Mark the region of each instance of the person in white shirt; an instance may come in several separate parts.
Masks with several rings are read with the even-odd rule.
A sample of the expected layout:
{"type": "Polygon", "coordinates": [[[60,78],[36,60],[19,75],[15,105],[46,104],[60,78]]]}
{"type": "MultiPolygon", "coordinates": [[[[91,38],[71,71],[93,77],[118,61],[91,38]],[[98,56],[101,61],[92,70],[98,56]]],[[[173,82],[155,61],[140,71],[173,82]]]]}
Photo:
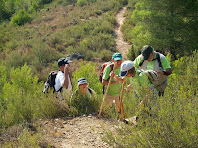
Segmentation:
{"type": "Polygon", "coordinates": [[[65,58],[62,58],[58,60],[58,65],[60,69],[60,70],[56,76],[55,81],[55,86],[54,86],[57,93],[57,97],[59,97],[61,101],[62,100],[66,99],[67,96],[68,98],[71,94],[70,93],[72,89],[71,81],[69,77],[69,73],[70,63],[71,61],[65,58]]]}

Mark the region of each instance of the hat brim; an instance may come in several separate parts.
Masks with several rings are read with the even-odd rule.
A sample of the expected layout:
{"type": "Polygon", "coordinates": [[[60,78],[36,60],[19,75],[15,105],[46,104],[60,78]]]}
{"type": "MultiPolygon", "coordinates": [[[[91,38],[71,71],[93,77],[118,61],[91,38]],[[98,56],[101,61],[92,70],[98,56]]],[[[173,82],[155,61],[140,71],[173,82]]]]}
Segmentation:
{"type": "Polygon", "coordinates": [[[117,57],[113,59],[116,60],[114,61],[121,60],[123,59],[121,57],[117,57]]]}
{"type": "Polygon", "coordinates": [[[149,56],[143,56],[143,58],[144,60],[148,60],[149,56]]]}
{"type": "Polygon", "coordinates": [[[120,77],[121,75],[122,77],[126,75],[127,73],[127,71],[121,71],[120,73],[120,77]]]}
{"type": "Polygon", "coordinates": [[[81,82],[83,83],[79,83],[78,86],[83,85],[81,84],[85,84],[89,85],[89,83],[85,82],[81,82]]]}

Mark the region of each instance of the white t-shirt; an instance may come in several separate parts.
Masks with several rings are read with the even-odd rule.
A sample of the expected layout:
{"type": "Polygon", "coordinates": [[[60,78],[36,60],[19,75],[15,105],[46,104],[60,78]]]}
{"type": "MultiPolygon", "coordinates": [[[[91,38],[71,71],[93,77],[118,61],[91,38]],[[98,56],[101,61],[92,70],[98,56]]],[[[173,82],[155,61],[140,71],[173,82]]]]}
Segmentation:
{"type": "MultiPolygon", "coordinates": [[[[57,91],[61,88],[64,81],[64,73],[60,71],[59,71],[57,75],[56,74],[55,82],[55,86],[54,86],[56,91],[57,91]]],[[[69,85],[68,83],[68,87],[67,91],[64,87],[62,90],[62,92],[64,92],[68,95],[70,95],[70,90],[71,92],[72,88],[71,82],[68,74],[69,85]]],[[[59,90],[58,94],[62,96],[59,90]]]]}

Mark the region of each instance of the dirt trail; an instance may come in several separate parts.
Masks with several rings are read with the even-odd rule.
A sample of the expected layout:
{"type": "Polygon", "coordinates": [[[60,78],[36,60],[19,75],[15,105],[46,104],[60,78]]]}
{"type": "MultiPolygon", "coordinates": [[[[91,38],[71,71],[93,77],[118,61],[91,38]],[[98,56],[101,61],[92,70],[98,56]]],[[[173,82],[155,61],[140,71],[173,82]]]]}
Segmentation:
{"type": "Polygon", "coordinates": [[[115,35],[116,45],[117,43],[116,47],[116,51],[117,50],[123,55],[123,59],[126,60],[127,58],[126,56],[128,49],[132,46],[130,45],[126,42],[123,39],[123,35],[121,31],[121,27],[124,22],[125,18],[124,16],[123,18],[123,16],[126,11],[126,6],[122,8],[116,16],[116,19],[118,24],[116,28],[115,29],[115,35]]]}
{"type": "MultiPolygon", "coordinates": [[[[72,119],[66,118],[62,118],[48,121],[44,121],[42,124],[42,128],[44,132],[45,136],[46,143],[53,145],[56,148],[101,148],[109,148],[110,146],[106,143],[101,140],[102,139],[100,138],[104,136],[104,131],[108,129],[109,130],[111,130],[115,135],[116,133],[116,129],[118,129],[123,123],[120,122],[119,124],[114,122],[110,120],[105,119],[101,117],[99,120],[96,115],[92,116],[94,115],[85,116],[86,115],[78,117],[72,119]]],[[[117,49],[123,55],[123,59],[126,60],[126,56],[127,52],[130,47],[128,43],[123,40],[123,36],[121,30],[120,30],[125,18],[123,16],[126,10],[126,7],[123,7],[116,16],[117,21],[118,25],[115,29],[116,50],[117,49]]]]}
{"type": "MultiPolygon", "coordinates": [[[[116,125],[118,124],[113,122],[114,121],[101,118],[99,119],[95,116],[90,115],[88,116],[83,115],[83,116],[78,117],[71,119],[62,118],[49,121],[46,121],[42,123],[42,128],[44,132],[45,136],[45,138],[44,138],[46,142],[47,143],[56,148],[106,148],[110,148],[110,147],[107,143],[103,142],[101,138],[105,135],[105,131],[108,130],[112,131],[115,135],[116,129],[120,127],[116,125]]],[[[121,125],[125,123],[120,123],[120,125],[121,125]]]]}

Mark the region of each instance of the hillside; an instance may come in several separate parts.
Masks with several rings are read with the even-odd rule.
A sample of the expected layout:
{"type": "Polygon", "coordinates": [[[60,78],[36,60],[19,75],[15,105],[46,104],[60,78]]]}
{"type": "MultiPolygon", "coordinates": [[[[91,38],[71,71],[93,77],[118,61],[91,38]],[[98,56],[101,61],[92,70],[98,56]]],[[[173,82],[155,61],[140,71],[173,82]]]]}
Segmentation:
{"type": "Polygon", "coordinates": [[[23,1],[1,0],[0,5],[0,102],[0,147],[77,147],[141,147],[197,147],[198,143],[198,75],[198,55],[197,50],[198,44],[197,15],[198,1],[164,0],[155,1],[151,0],[78,0],[29,0],[23,1]],[[168,77],[168,84],[163,96],[154,95],[152,84],[139,83],[140,77],[126,79],[126,86],[130,85],[123,94],[123,104],[126,118],[138,116],[136,125],[117,122],[118,114],[115,110],[115,106],[104,105],[101,118],[97,118],[103,98],[102,85],[98,80],[98,69],[103,62],[110,61],[114,52],[122,52],[124,60],[134,60],[140,53],[143,46],[148,44],[152,46],[154,50],[164,54],[173,71],[168,77]],[[94,90],[96,94],[91,98],[79,96],[75,98],[77,103],[70,102],[70,94],[63,100],[56,99],[56,95],[50,88],[49,93],[42,93],[45,81],[50,71],[58,69],[57,59],[73,55],[70,71],[72,86],[71,95],[77,88],[79,78],[85,77],[89,83],[88,87],[94,90]],[[144,104],[140,103],[144,100],[144,104]]]}
{"type": "MultiPolygon", "coordinates": [[[[105,136],[105,131],[109,130],[115,134],[116,134],[116,131],[122,127],[118,127],[125,123],[120,123],[120,124],[116,121],[109,119],[102,118],[98,119],[98,114],[94,114],[96,115],[91,115],[87,116],[85,115],[78,117],[70,119],[65,118],[57,119],[56,119],[52,121],[45,121],[42,125],[43,130],[44,128],[45,134],[44,139],[45,139],[47,143],[49,143],[57,148],[74,148],[78,147],[89,148],[93,148],[93,147],[97,148],[101,147],[106,148],[111,147],[110,145],[102,141],[103,136],[105,136]]],[[[126,7],[123,7],[118,13],[116,18],[118,23],[119,28],[115,28],[115,31],[117,35],[115,37],[116,42],[118,51],[123,54],[123,58],[126,59],[126,57],[127,48],[125,48],[131,46],[129,45],[123,41],[122,34],[120,30],[124,20],[123,14],[126,12],[126,7]]]]}

